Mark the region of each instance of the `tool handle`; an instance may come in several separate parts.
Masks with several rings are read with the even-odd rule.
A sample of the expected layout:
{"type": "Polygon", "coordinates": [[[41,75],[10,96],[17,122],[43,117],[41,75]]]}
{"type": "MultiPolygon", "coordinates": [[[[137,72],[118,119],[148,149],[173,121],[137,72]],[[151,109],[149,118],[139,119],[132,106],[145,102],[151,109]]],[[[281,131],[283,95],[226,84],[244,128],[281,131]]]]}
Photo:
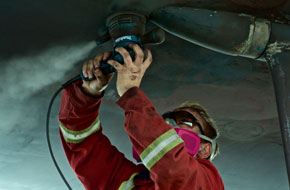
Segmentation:
{"type": "MultiPolygon", "coordinates": [[[[107,63],[107,61],[101,61],[100,68],[103,74],[106,75],[110,74],[111,73],[116,72],[115,68],[107,63]]],[[[110,57],[109,56],[108,60],[112,59],[119,62],[119,63],[124,64],[124,61],[122,56],[118,52],[114,51],[110,57]]],[[[125,47],[134,61],[135,57],[135,55],[134,51],[129,48],[127,48],[125,47]]],[[[83,80],[88,81],[92,80],[91,79],[84,77],[83,73],[81,70],[80,76],[83,80]]]]}

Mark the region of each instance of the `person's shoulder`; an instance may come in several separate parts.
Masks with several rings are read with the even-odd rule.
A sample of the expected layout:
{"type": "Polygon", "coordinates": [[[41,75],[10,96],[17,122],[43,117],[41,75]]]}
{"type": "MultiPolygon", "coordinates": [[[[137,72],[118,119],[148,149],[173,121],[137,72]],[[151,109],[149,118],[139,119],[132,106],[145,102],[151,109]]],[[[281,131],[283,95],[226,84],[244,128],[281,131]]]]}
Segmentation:
{"type": "Polygon", "coordinates": [[[200,163],[203,168],[213,170],[216,172],[217,172],[217,170],[213,163],[210,161],[206,159],[197,158],[196,160],[200,163]]]}
{"type": "Polygon", "coordinates": [[[220,184],[220,187],[224,187],[222,179],[217,169],[211,161],[204,159],[197,159],[201,165],[201,166],[205,171],[205,172],[209,178],[210,179],[216,182],[213,184],[220,184]]]}

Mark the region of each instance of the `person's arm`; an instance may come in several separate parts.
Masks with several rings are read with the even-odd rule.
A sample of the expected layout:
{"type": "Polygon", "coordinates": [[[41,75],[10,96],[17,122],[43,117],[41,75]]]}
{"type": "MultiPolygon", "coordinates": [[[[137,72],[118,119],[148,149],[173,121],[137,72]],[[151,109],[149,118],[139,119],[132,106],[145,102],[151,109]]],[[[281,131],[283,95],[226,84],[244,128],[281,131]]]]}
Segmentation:
{"type": "MultiPolygon", "coordinates": [[[[80,180],[87,190],[104,190],[121,189],[128,184],[130,185],[130,181],[134,175],[140,171],[146,169],[142,166],[137,166],[133,163],[125,158],[123,154],[121,153],[112,145],[107,137],[103,135],[102,130],[101,122],[99,118],[99,109],[100,109],[102,93],[99,93],[98,90],[93,88],[87,89],[82,81],[78,81],[64,89],[62,97],[59,117],[59,126],[63,147],[68,160],[72,168],[80,180]],[[91,89],[96,91],[92,93],[91,89]]],[[[100,84],[98,88],[103,88],[100,84]]]]}
{"type": "Polygon", "coordinates": [[[112,60],[107,61],[118,71],[117,82],[117,88],[118,92],[121,97],[118,103],[120,107],[124,109],[126,118],[125,124],[125,128],[136,150],[140,154],[143,164],[150,170],[151,178],[155,184],[156,189],[176,190],[177,189],[216,189],[223,189],[222,182],[216,169],[209,161],[191,157],[185,150],[183,141],[177,134],[163,119],[160,115],[156,113],[155,108],[147,97],[139,88],[145,72],[152,62],[152,56],[150,51],[146,49],[147,56],[144,61],[144,54],[141,48],[137,44],[129,46],[134,50],[135,56],[135,60],[132,59],[126,49],[120,48],[115,49],[123,56],[124,64],[122,65],[116,61],[112,60]]]}
{"type": "Polygon", "coordinates": [[[134,147],[139,154],[143,163],[151,173],[151,178],[159,189],[194,189],[198,187],[202,187],[202,189],[212,189],[216,190],[223,189],[223,183],[215,167],[207,160],[194,158],[188,154],[185,148],[182,139],[176,134],[175,130],[164,121],[161,115],[156,112],[154,106],[144,93],[138,87],[133,87],[124,94],[117,103],[125,112],[125,129],[129,136],[134,147]]]}

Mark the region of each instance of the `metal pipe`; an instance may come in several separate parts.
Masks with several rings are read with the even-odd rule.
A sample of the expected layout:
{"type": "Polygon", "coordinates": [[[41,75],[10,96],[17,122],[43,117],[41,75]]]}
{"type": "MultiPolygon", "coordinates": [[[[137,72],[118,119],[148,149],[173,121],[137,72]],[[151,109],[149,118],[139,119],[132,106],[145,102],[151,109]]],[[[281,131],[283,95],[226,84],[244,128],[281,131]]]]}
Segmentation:
{"type": "Polygon", "coordinates": [[[271,28],[271,24],[268,20],[260,19],[250,15],[208,10],[204,9],[197,9],[186,7],[180,7],[168,6],[154,11],[150,16],[151,21],[164,30],[187,41],[218,52],[229,55],[247,57],[257,59],[263,54],[270,38],[271,28]]]}
{"type": "Polygon", "coordinates": [[[290,61],[290,26],[284,24],[272,23],[272,32],[270,41],[268,45],[265,53],[265,57],[270,69],[272,76],[275,92],[279,118],[282,140],[287,169],[289,185],[290,183],[290,61]]]}
{"type": "Polygon", "coordinates": [[[268,57],[267,60],[272,76],[275,92],[279,118],[283,146],[287,169],[289,184],[290,182],[290,145],[290,66],[289,62],[290,58],[290,52],[285,52],[273,55],[268,57]]]}

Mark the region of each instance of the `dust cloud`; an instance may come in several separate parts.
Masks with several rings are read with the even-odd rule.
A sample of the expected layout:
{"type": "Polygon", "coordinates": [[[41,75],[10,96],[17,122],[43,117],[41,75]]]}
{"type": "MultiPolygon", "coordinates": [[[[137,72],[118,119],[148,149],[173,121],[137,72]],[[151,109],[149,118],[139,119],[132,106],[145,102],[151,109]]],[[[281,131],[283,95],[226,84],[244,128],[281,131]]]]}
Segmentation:
{"type": "Polygon", "coordinates": [[[76,63],[81,60],[86,58],[92,49],[96,46],[94,42],[88,42],[68,47],[69,46],[59,46],[51,48],[37,55],[30,55],[23,57],[19,57],[4,61],[6,67],[2,71],[0,78],[2,82],[1,99],[5,96],[16,99],[24,99],[46,86],[54,83],[62,79],[68,71],[70,71],[76,63]]]}
{"type": "Polygon", "coordinates": [[[0,125],[0,141],[1,147],[5,146],[10,150],[21,145],[28,144],[33,141],[32,132],[27,137],[27,130],[35,129],[43,125],[46,111],[51,94],[42,96],[34,96],[42,90],[55,83],[64,83],[63,79],[80,61],[85,60],[96,46],[95,41],[76,44],[73,46],[60,45],[52,47],[37,54],[30,53],[22,57],[17,57],[7,60],[0,60],[1,66],[1,71],[0,78],[1,82],[0,91],[0,120],[2,121],[0,125]],[[18,140],[11,142],[13,138],[18,140]]]}

